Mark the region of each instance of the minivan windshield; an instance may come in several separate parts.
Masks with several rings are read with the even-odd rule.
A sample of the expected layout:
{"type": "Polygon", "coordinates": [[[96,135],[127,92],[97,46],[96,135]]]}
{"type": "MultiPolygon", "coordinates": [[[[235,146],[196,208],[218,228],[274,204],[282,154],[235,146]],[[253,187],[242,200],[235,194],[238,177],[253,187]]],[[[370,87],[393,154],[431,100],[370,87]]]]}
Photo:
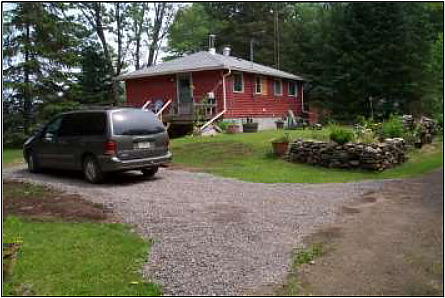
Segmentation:
{"type": "Polygon", "coordinates": [[[159,121],[153,112],[149,111],[134,109],[130,109],[126,110],[117,111],[112,113],[113,135],[147,135],[159,133],[166,131],[161,121],[159,121]]]}

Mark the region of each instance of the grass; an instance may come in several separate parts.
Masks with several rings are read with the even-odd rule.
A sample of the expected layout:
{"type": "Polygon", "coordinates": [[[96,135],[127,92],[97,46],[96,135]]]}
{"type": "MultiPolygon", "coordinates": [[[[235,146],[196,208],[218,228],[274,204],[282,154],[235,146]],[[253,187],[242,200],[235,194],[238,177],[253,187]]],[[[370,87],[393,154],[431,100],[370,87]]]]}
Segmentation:
{"type": "Polygon", "coordinates": [[[313,261],[317,258],[322,256],[326,254],[327,250],[326,244],[322,242],[315,242],[305,248],[300,248],[295,250],[293,257],[292,270],[291,274],[289,274],[287,282],[282,288],[277,291],[277,296],[302,296],[302,290],[306,287],[299,278],[298,270],[302,265],[311,263],[313,261]]]}
{"type": "MultiPolygon", "coordinates": [[[[398,167],[381,172],[358,170],[331,169],[303,164],[293,163],[272,156],[271,140],[284,135],[284,132],[270,131],[263,131],[258,133],[248,134],[223,134],[212,137],[185,137],[172,140],[172,149],[174,156],[174,163],[189,167],[196,168],[202,171],[225,177],[229,177],[252,182],[276,183],[280,182],[287,183],[311,183],[344,182],[374,179],[380,179],[412,177],[426,173],[441,166],[443,162],[443,148],[441,139],[434,144],[409,153],[409,161],[398,167]]],[[[320,131],[306,130],[298,130],[294,131],[287,131],[291,139],[306,138],[324,140],[328,140],[328,133],[325,129],[320,131]]]]}
{"type": "Polygon", "coordinates": [[[19,163],[24,162],[23,158],[23,154],[21,149],[4,149],[3,152],[3,165],[6,166],[15,164],[19,163]]]}
{"type": "MultiPolygon", "coordinates": [[[[116,223],[92,222],[66,222],[62,220],[32,220],[15,216],[8,216],[3,222],[3,243],[19,239],[23,242],[9,281],[3,284],[3,295],[70,296],[156,296],[161,294],[160,288],[156,285],[143,280],[141,271],[143,264],[146,260],[150,244],[131,231],[129,226],[116,223]]],[[[44,196],[47,191],[44,187],[26,185],[5,191],[4,196],[44,196]]]]}
{"type": "Polygon", "coordinates": [[[294,257],[293,267],[296,268],[304,264],[308,264],[316,258],[321,256],[325,253],[325,249],[323,243],[319,242],[316,242],[309,246],[308,248],[304,249],[300,249],[296,250],[294,257]]]}

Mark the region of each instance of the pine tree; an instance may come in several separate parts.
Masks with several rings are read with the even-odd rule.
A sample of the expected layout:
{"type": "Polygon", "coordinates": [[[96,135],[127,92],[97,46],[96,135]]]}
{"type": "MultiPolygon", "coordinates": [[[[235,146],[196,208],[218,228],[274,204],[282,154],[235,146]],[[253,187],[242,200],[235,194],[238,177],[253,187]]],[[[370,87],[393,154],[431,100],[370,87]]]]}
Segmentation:
{"type": "Polygon", "coordinates": [[[5,42],[3,49],[5,66],[4,75],[4,86],[9,98],[19,103],[25,132],[28,133],[33,119],[33,108],[36,103],[43,103],[53,100],[60,100],[66,90],[66,82],[73,78],[73,74],[69,71],[71,67],[76,66],[78,62],[77,48],[79,39],[83,32],[70,18],[60,18],[64,8],[63,3],[19,2],[14,4],[14,8],[6,12],[7,20],[4,25],[8,36],[3,37],[5,42]]]}

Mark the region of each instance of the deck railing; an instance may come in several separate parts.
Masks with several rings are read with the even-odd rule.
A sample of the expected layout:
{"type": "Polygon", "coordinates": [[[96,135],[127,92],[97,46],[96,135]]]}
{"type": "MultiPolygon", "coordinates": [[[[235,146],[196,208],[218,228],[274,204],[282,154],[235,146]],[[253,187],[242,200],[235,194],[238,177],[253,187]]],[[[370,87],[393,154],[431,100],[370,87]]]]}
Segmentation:
{"type": "MultiPolygon", "coordinates": [[[[217,110],[217,104],[215,103],[193,103],[190,114],[192,114],[196,116],[207,118],[211,117],[216,114],[217,110]]],[[[169,110],[169,114],[173,116],[176,116],[184,114],[183,111],[181,114],[181,109],[180,105],[176,102],[172,102],[170,105],[169,110]]]]}

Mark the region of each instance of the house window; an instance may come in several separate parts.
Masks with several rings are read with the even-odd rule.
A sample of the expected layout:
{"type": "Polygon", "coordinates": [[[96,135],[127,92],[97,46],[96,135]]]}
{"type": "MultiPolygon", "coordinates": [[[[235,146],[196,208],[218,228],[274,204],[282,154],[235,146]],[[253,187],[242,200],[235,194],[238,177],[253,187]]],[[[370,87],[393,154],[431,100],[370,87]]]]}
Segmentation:
{"type": "Polygon", "coordinates": [[[262,94],[263,92],[263,80],[260,76],[256,76],[255,83],[255,93],[258,94],[262,94]]]}
{"type": "Polygon", "coordinates": [[[233,90],[235,92],[242,92],[244,91],[244,87],[243,74],[241,73],[234,73],[233,78],[234,79],[233,90]]]}
{"type": "Polygon", "coordinates": [[[282,95],[283,92],[282,87],[282,81],[280,80],[274,80],[274,95],[282,95]]]}
{"type": "Polygon", "coordinates": [[[298,91],[297,84],[294,82],[289,82],[288,85],[288,92],[289,96],[297,96],[298,91]]]}

